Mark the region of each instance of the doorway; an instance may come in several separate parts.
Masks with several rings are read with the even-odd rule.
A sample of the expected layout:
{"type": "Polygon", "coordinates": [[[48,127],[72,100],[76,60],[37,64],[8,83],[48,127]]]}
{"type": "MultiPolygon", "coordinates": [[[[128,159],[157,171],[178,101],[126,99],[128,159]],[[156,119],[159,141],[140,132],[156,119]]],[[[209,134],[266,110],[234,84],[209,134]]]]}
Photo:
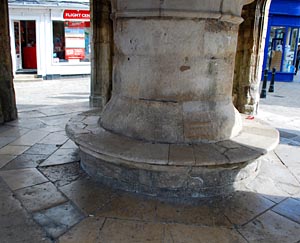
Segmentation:
{"type": "Polygon", "coordinates": [[[36,44],[36,22],[31,20],[24,21],[20,20],[16,20],[13,22],[14,26],[15,48],[16,70],[16,74],[37,74],[37,67],[36,44]]]}

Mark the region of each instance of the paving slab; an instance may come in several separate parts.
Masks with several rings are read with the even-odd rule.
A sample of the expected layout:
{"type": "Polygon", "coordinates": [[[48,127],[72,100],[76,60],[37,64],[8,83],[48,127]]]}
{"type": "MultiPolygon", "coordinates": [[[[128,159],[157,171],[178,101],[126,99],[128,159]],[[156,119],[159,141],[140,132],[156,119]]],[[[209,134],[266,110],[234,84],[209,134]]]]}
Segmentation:
{"type": "Polygon", "coordinates": [[[114,219],[106,219],[103,227],[100,232],[99,238],[99,242],[108,242],[115,243],[119,242],[126,243],[140,242],[159,243],[163,242],[164,237],[163,233],[164,225],[160,224],[149,223],[137,221],[130,221],[114,219]]]}
{"type": "Polygon", "coordinates": [[[300,201],[292,198],[288,198],[288,199],[275,206],[272,210],[273,211],[283,216],[300,224],[300,201]]]}
{"type": "Polygon", "coordinates": [[[1,155],[0,158],[0,169],[3,167],[9,162],[15,158],[17,157],[13,155],[1,155]]]}
{"type": "Polygon", "coordinates": [[[22,128],[17,127],[7,126],[5,130],[4,128],[1,133],[0,131],[0,137],[14,137],[15,139],[22,136],[23,135],[30,131],[30,129],[22,128]]]}
{"type": "Polygon", "coordinates": [[[61,165],[45,167],[39,167],[39,170],[52,182],[58,187],[61,187],[69,184],[81,178],[86,177],[86,173],[82,170],[79,163],[75,162],[76,163],[70,163],[61,165]]]}
{"type": "Polygon", "coordinates": [[[88,215],[100,215],[101,210],[105,205],[109,204],[114,196],[114,191],[101,185],[101,184],[97,183],[90,179],[86,178],[85,179],[81,179],[60,188],[61,191],[79,208],[88,215]]]}
{"type": "Polygon", "coordinates": [[[52,239],[54,239],[58,237],[63,234],[74,225],[80,222],[84,217],[82,213],[69,202],[62,204],[43,211],[37,212],[33,214],[33,217],[36,222],[43,227],[43,228],[52,239]]]}
{"type": "Polygon", "coordinates": [[[9,215],[23,210],[22,207],[21,203],[17,200],[16,199],[13,194],[9,189],[9,188],[1,178],[0,179],[0,210],[0,220],[1,222],[1,218],[5,216],[9,217],[9,215]]]}
{"type": "Polygon", "coordinates": [[[45,144],[49,144],[61,146],[62,145],[68,140],[67,136],[64,135],[57,132],[53,133],[51,133],[45,137],[41,140],[40,141],[39,143],[45,144]]]}
{"type": "Polygon", "coordinates": [[[22,207],[19,201],[15,198],[13,194],[0,178],[0,243],[31,243],[35,242],[40,243],[50,243],[51,241],[47,238],[45,234],[37,224],[32,220],[30,216],[22,207]]]}
{"type": "Polygon", "coordinates": [[[49,134],[48,132],[33,130],[29,132],[22,136],[18,139],[14,141],[11,145],[20,145],[31,146],[38,142],[49,134]]]}
{"type": "Polygon", "coordinates": [[[225,243],[234,243],[232,242],[241,243],[245,243],[247,242],[236,230],[228,228],[222,227],[203,227],[191,225],[171,224],[173,225],[166,225],[165,234],[165,238],[164,242],[167,243],[209,243],[207,242],[216,243],[220,242],[225,243]]]}
{"type": "Polygon", "coordinates": [[[56,206],[65,202],[68,200],[51,182],[47,182],[42,184],[32,186],[17,190],[15,192],[16,197],[21,201],[23,205],[28,211],[32,212],[41,210],[56,206]]]}
{"type": "Polygon", "coordinates": [[[133,220],[152,221],[152,222],[156,220],[156,216],[157,202],[154,200],[149,199],[145,199],[141,197],[137,197],[136,195],[132,195],[125,193],[119,193],[112,198],[110,202],[106,204],[96,212],[97,217],[98,216],[122,219],[133,220]]]}
{"type": "Polygon", "coordinates": [[[25,154],[40,155],[50,155],[56,151],[59,147],[55,146],[57,145],[49,144],[44,144],[36,143],[23,153],[25,154]]]}
{"type": "Polygon", "coordinates": [[[183,204],[177,204],[165,202],[158,202],[156,206],[156,215],[154,220],[159,222],[166,223],[175,223],[189,225],[207,226],[220,227],[231,227],[232,225],[224,214],[224,212],[219,208],[217,203],[214,202],[214,200],[219,201],[216,199],[212,199],[210,203],[205,201],[195,205],[183,204]]]}
{"type": "Polygon", "coordinates": [[[291,242],[295,243],[300,241],[300,225],[272,211],[268,211],[254,220],[250,222],[246,225],[239,229],[238,229],[241,234],[246,238],[248,242],[253,243],[261,242],[262,243],[269,242],[276,243],[291,242]]]}
{"type": "Polygon", "coordinates": [[[19,155],[23,153],[28,149],[31,147],[29,146],[20,146],[12,145],[8,145],[0,149],[0,155],[19,155]]]}
{"type": "Polygon", "coordinates": [[[32,110],[30,111],[23,111],[25,112],[20,111],[18,114],[18,117],[21,118],[39,118],[47,116],[43,113],[37,110],[32,110]]]}
{"type": "MultiPolygon", "coordinates": [[[[283,196],[287,194],[291,196],[299,192],[300,192],[300,182],[291,172],[281,161],[276,154],[272,152],[263,158],[263,160],[261,164],[259,175],[265,177],[269,178],[273,181],[275,185],[278,190],[283,191],[283,196]]],[[[270,195],[272,195],[272,191],[270,191],[270,195]]]]}
{"type": "Polygon", "coordinates": [[[62,144],[64,145],[60,148],[69,148],[74,149],[79,147],[70,139],[69,138],[65,144],[62,144]]]}
{"type": "Polygon", "coordinates": [[[15,190],[43,183],[48,181],[47,178],[42,175],[37,169],[33,168],[30,168],[26,169],[11,170],[5,171],[0,171],[0,175],[10,188],[11,190],[15,190]]]}
{"type": "Polygon", "coordinates": [[[2,133],[7,131],[9,129],[13,127],[9,126],[8,126],[4,124],[3,123],[0,127],[0,137],[2,133]]]}
{"type": "Polygon", "coordinates": [[[92,243],[99,242],[99,238],[100,230],[103,226],[103,224],[105,220],[105,218],[97,217],[93,217],[93,216],[85,219],[75,226],[70,230],[58,239],[58,243],[92,243]]]}
{"type": "Polygon", "coordinates": [[[16,137],[0,137],[0,148],[1,148],[9,144],[15,140],[16,140],[16,137]]]}
{"type": "Polygon", "coordinates": [[[80,160],[78,153],[78,149],[63,149],[61,148],[56,151],[48,158],[42,163],[41,162],[40,166],[51,166],[64,164],[69,163],[81,161],[80,160]]]}
{"type": "Polygon", "coordinates": [[[275,150],[275,152],[285,165],[288,167],[296,164],[297,165],[299,166],[300,162],[300,146],[293,146],[282,144],[280,144],[275,150]]]}
{"type": "Polygon", "coordinates": [[[277,183],[274,179],[267,176],[262,175],[258,175],[255,179],[245,186],[248,188],[244,191],[252,192],[256,193],[276,203],[278,203],[282,201],[291,196],[291,192],[295,192],[299,189],[292,186],[288,190],[284,190],[281,188],[279,183],[277,183]]]}
{"type": "Polygon", "coordinates": [[[252,220],[262,213],[266,211],[276,204],[275,203],[265,198],[261,195],[255,193],[249,192],[236,192],[229,198],[222,201],[219,205],[220,211],[222,211],[230,221],[232,223],[236,225],[242,225],[252,220]]]}
{"type": "Polygon", "coordinates": [[[271,200],[278,203],[286,198],[296,194],[300,191],[300,185],[296,178],[280,160],[274,152],[272,152],[267,155],[263,157],[258,176],[252,181],[246,185],[246,191],[250,191],[258,193],[271,200]]]}
{"type": "Polygon", "coordinates": [[[24,168],[34,168],[36,167],[48,157],[48,155],[38,155],[26,154],[22,154],[5,165],[2,169],[3,170],[19,169],[24,168]]]}

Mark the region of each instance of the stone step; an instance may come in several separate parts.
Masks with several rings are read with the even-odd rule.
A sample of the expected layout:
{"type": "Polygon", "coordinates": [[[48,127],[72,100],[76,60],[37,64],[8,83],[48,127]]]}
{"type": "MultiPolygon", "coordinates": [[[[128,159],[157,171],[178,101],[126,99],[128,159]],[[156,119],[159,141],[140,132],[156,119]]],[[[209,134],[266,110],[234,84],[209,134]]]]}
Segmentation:
{"type": "Polygon", "coordinates": [[[34,74],[18,74],[14,76],[14,82],[30,82],[43,81],[43,78],[39,78],[38,75],[34,74]]]}

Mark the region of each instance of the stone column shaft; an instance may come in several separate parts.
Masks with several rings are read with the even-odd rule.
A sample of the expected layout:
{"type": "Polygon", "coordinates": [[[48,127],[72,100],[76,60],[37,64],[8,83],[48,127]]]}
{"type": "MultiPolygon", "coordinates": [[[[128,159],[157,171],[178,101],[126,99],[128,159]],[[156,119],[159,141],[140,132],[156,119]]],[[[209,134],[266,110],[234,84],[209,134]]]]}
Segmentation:
{"type": "Polygon", "coordinates": [[[237,42],[238,26],[242,21],[240,15],[243,4],[250,2],[241,0],[196,0],[180,1],[173,0],[157,1],[141,0],[137,1],[129,0],[113,0],[114,40],[115,49],[113,78],[114,86],[112,99],[106,107],[102,115],[101,124],[106,129],[126,136],[153,142],[181,143],[213,142],[228,139],[237,135],[241,129],[241,120],[232,103],[232,85],[237,42]]]}
{"type": "Polygon", "coordinates": [[[112,82],[112,23],[110,19],[111,8],[109,0],[91,0],[91,11],[92,33],[92,51],[91,86],[91,91],[90,102],[91,106],[103,108],[106,103],[107,103],[111,96],[112,82]]]}
{"type": "Polygon", "coordinates": [[[8,0],[0,0],[0,10],[1,14],[0,29],[0,47],[1,51],[0,60],[0,123],[7,122],[13,120],[17,118],[17,112],[13,82],[12,63],[10,50],[11,50],[10,44],[9,27],[8,0]]]}

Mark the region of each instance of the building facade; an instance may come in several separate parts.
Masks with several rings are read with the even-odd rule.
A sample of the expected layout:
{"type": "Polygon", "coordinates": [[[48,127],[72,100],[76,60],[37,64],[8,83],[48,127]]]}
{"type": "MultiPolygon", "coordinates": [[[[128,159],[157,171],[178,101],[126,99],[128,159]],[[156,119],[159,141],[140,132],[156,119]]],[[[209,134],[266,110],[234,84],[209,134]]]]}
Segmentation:
{"type": "Polygon", "coordinates": [[[268,30],[265,49],[264,61],[263,70],[268,69],[269,71],[269,79],[273,68],[276,68],[276,81],[285,81],[289,82],[293,81],[296,70],[297,58],[297,51],[299,43],[300,17],[300,2],[297,0],[273,0],[271,4],[269,16],[268,30]]]}
{"type": "Polygon", "coordinates": [[[84,0],[82,1],[33,1],[9,1],[10,30],[11,42],[11,51],[13,66],[13,74],[24,73],[36,73],[38,77],[42,77],[46,79],[56,78],[61,75],[69,75],[90,74],[91,65],[90,62],[90,55],[91,51],[90,44],[90,20],[89,1],[84,0]]]}

